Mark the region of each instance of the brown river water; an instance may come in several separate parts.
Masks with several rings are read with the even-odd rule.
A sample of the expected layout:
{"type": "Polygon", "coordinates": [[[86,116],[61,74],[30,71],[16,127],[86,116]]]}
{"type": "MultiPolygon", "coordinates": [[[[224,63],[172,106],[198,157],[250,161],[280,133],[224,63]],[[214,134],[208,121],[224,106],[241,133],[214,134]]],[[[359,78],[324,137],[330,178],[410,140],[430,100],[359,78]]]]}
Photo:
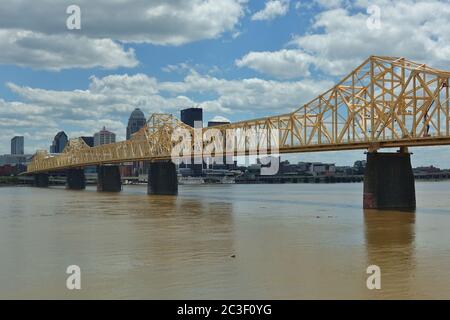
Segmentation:
{"type": "Polygon", "coordinates": [[[450,182],[420,182],[416,184],[418,208],[415,213],[364,211],[362,207],[362,184],[212,185],[180,186],[180,195],[176,197],[146,196],[146,186],[126,186],[120,194],[98,193],[91,187],[84,191],[70,191],[63,188],[0,187],[0,298],[46,299],[51,298],[80,299],[311,299],[450,298],[450,182]],[[66,285],[66,267],[77,264],[81,270],[81,290],[67,290],[66,285]],[[366,268],[374,264],[381,268],[381,290],[368,290],[366,268]]]}

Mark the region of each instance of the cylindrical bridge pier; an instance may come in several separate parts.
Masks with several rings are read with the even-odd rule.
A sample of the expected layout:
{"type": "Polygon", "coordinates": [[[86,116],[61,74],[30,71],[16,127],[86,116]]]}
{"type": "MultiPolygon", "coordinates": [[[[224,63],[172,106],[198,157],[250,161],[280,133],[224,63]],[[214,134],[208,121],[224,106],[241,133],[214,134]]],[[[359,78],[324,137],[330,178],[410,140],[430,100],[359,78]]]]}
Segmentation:
{"type": "Polygon", "coordinates": [[[66,172],[66,188],[72,190],[84,190],[86,187],[86,180],[85,176],[84,169],[68,169],[66,172]]]}
{"type": "Polygon", "coordinates": [[[33,187],[34,186],[40,188],[47,188],[49,185],[49,175],[46,173],[38,173],[34,175],[33,187]]]}
{"type": "Polygon", "coordinates": [[[413,170],[412,170],[410,153],[405,152],[393,153],[384,153],[372,152],[367,154],[367,163],[364,180],[364,209],[388,209],[413,210],[416,208],[415,185],[413,170]]]}
{"type": "Polygon", "coordinates": [[[98,180],[97,181],[97,191],[102,192],[120,192],[122,189],[122,185],[120,171],[119,166],[114,165],[110,166],[104,165],[106,166],[98,166],[97,169],[98,180]]]}
{"type": "Polygon", "coordinates": [[[148,175],[148,195],[178,195],[178,183],[176,167],[173,162],[151,162],[148,175]]]}

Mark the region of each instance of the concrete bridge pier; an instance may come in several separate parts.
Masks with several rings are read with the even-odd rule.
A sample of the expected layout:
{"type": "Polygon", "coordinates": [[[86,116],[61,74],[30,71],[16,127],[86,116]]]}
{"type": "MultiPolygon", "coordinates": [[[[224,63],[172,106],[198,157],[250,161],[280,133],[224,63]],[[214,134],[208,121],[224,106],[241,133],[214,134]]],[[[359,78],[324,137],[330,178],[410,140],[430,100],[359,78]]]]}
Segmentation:
{"type": "Polygon", "coordinates": [[[408,153],[406,149],[402,149],[399,153],[383,153],[373,152],[367,153],[367,163],[364,180],[364,209],[384,209],[413,210],[416,208],[415,187],[414,175],[412,170],[410,153],[408,153]]]}
{"type": "Polygon", "coordinates": [[[72,190],[84,190],[86,187],[86,181],[84,171],[83,169],[68,169],[66,172],[66,178],[67,176],[66,184],[66,188],[72,190]]]}
{"type": "Polygon", "coordinates": [[[108,166],[98,166],[97,169],[98,178],[97,187],[97,191],[102,192],[120,192],[122,189],[122,185],[120,171],[119,166],[108,166]]]}
{"type": "Polygon", "coordinates": [[[34,179],[33,186],[40,188],[47,188],[49,185],[49,175],[45,173],[38,173],[34,175],[34,179]]]}
{"type": "Polygon", "coordinates": [[[176,168],[175,164],[172,162],[152,162],[150,164],[148,176],[148,195],[178,195],[178,182],[176,168]]]}

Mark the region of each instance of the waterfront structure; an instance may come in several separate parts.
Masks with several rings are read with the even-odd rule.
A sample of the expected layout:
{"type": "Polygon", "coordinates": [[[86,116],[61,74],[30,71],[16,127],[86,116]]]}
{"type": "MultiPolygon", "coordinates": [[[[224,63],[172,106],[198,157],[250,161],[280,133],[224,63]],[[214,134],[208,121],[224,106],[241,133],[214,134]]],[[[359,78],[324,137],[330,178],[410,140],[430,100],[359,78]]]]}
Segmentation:
{"type": "Polygon", "coordinates": [[[106,127],[102,127],[104,128],[100,131],[94,134],[94,144],[95,148],[97,146],[109,144],[112,144],[116,142],[116,134],[107,130],[106,131],[106,127]]]}
{"type": "Polygon", "coordinates": [[[14,155],[23,155],[24,153],[24,137],[22,136],[15,136],[15,137],[11,139],[11,154],[14,155]]]}
{"type": "MultiPolygon", "coordinates": [[[[450,145],[450,121],[441,121],[450,118],[450,72],[436,69],[401,58],[371,56],[333,87],[291,113],[238,122],[220,127],[223,132],[227,130],[263,131],[253,149],[244,151],[234,148],[233,155],[255,155],[259,153],[258,145],[266,152],[268,140],[277,146],[277,154],[326,151],[363,150],[367,152],[367,164],[365,170],[363,203],[365,209],[412,209],[416,208],[414,179],[408,147],[450,145]],[[398,152],[379,152],[387,148],[399,148],[398,152]]],[[[152,186],[149,190],[150,195],[168,192],[176,194],[174,185],[167,186],[164,177],[173,177],[174,166],[170,163],[174,145],[172,133],[181,128],[191,136],[190,142],[194,144],[195,131],[179,121],[171,115],[155,114],[150,117],[146,130],[142,130],[129,141],[122,142],[103,148],[84,148],[74,140],[73,149],[59,156],[49,156],[44,152],[38,152],[27,169],[29,174],[41,175],[52,171],[95,164],[101,165],[146,159],[152,160],[150,178],[152,186]],[[165,188],[158,188],[159,183],[165,188]]]]}
{"type": "Polygon", "coordinates": [[[326,175],[330,176],[335,174],[336,170],[335,164],[329,164],[318,162],[316,163],[311,163],[310,168],[310,173],[315,176],[322,175],[326,175]]]}
{"type": "Polygon", "coordinates": [[[62,153],[68,142],[68,138],[67,134],[63,131],[59,132],[58,132],[54,139],[52,144],[50,147],[50,153],[56,153],[54,154],[61,153],[62,153]]]}
{"type": "MultiPolygon", "coordinates": [[[[330,164],[319,162],[299,162],[296,164],[292,164],[287,160],[282,161],[279,157],[279,170],[276,176],[291,175],[319,176],[334,176],[336,173],[336,168],[335,164],[330,164]]],[[[251,165],[245,169],[248,172],[258,175],[260,175],[261,168],[263,167],[262,163],[272,163],[277,159],[272,156],[271,160],[265,159],[262,161],[258,158],[256,164],[251,165]]],[[[351,176],[353,173],[353,169],[350,174],[351,176]]]]}
{"type": "Polygon", "coordinates": [[[27,170],[26,165],[22,164],[16,164],[10,165],[12,164],[7,164],[5,165],[0,165],[0,176],[15,176],[26,171],[27,170]]]}
{"type": "Polygon", "coordinates": [[[361,161],[356,161],[354,164],[354,169],[357,174],[364,174],[367,163],[367,161],[365,160],[359,160],[361,161]]]}
{"type": "Polygon", "coordinates": [[[136,108],[131,114],[129,118],[127,128],[126,135],[126,139],[129,140],[133,134],[137,132],[146,125],[146,119],[144,113],[138,108],[136,108]]]}

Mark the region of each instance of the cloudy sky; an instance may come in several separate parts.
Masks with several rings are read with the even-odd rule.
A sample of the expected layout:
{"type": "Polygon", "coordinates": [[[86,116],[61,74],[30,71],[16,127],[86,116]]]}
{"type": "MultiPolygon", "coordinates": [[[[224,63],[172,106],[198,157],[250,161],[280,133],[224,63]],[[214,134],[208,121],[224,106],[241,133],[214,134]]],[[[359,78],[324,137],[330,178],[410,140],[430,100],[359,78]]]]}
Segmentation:
{"type": "MultiPolygon", "coordinates": [[[[192,106],[204,107],[206,121],[220,115],[233,121],[283,113],[296,109],[330,87],[342,76],[349,72],[370,55],[400,56],[450,71],[450,1],[324,0],[110,0],[0,0],[0,153],[9,153],[9,139],[15,135],[25,135],[27,153],[33,153],[37,149],[47,149],[58,130],[65,130],[70,137],[92,134],[104,126],[117,133],[119,139],[125,139],[127,117],[138,106],[148,115],[155,111],[178,115],[180,109],[192,106]],[[81,30],[69,30],[66,25],[68,5],[77,4],[81,10],[81,30]],[[381,28],[373,30],[367,27],[373,4],[381,9],[381,28]]],[[[450,147],[414,149],[414,164],[450,167],[450,147]]],[[[363,151],[288,156],[296,160],[320,160],[347,164],[364,157],[363,151]]]]}

